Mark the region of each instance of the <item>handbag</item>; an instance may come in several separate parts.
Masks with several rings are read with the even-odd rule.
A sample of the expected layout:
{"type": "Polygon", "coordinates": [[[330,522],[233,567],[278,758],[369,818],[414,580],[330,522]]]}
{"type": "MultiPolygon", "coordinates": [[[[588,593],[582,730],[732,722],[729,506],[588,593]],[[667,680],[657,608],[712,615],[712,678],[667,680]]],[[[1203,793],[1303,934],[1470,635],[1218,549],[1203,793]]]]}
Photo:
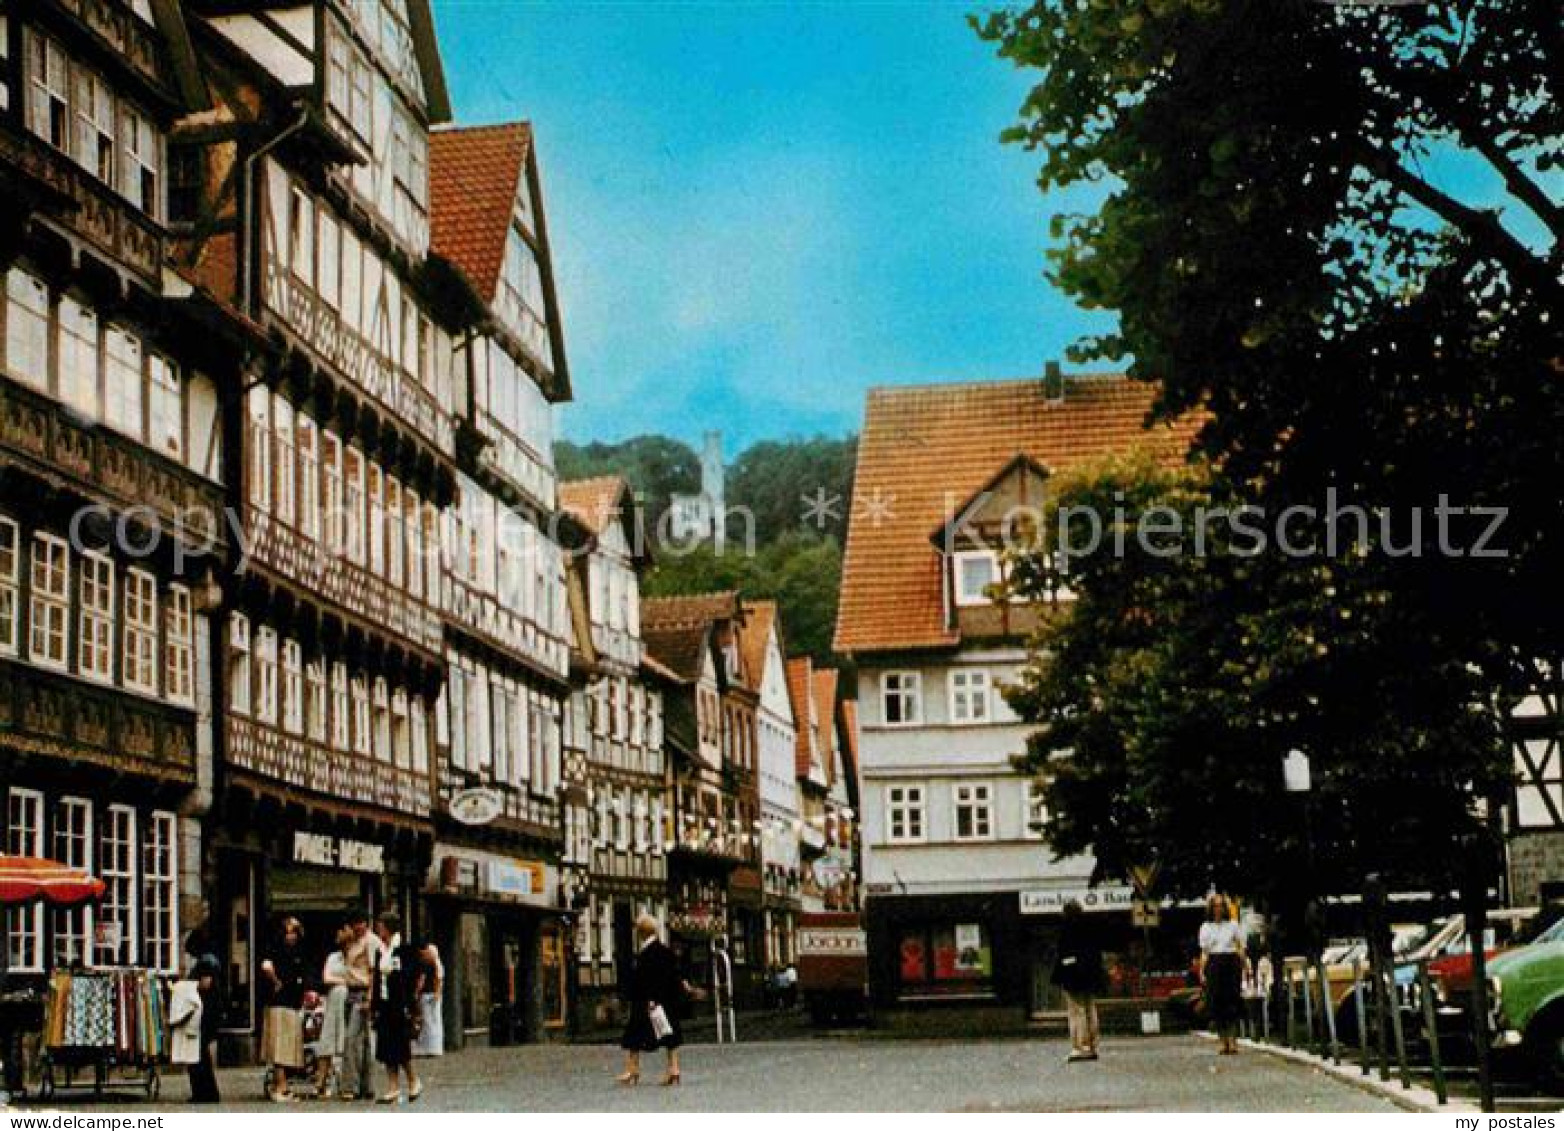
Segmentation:
{"type": "Polygon", "coordinates": [[[673,1034],[673,1028],[665,1010],[660,1003],[649,1008],[649,1018],[653,1034],[655,1039],[661,1040],[673,1034]]]}

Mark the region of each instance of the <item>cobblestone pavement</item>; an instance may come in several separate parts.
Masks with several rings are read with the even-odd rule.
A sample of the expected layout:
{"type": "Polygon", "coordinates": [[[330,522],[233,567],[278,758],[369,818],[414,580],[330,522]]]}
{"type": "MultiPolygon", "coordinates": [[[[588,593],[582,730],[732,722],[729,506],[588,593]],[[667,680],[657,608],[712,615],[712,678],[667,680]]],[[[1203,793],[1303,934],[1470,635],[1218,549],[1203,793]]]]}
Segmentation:
{"type": "MultiPolygon", "coordinates": [[[[1107,1044],[1099,1063],[1064,1064],[1065,1045],[1055,1040],[960,1042],[845,1037],[686,1047],[682,1087],[660,1088],[661,1057],[650,1059],[639,1088],[615,1087],[620,1055],[612,1046],[541,1046],[471,1050],[422,1064],[427,1086],[419,1109],[442,1111],[784,1111],[805,1110],[930,1111],[1152,1111],[1167,1110],[1394,1111],[1388,1102],[1309,1069],[1256,1053],[1218,1059],[1209,1043],[1189,1036],[1125,1039],[1107,1044]]],[[[222,1071],[222,1093],[234,1109],[279,1110],[258,1102],[260,1072],[253,1069],[222,1071]]],[[[187,1093],[183,1078],[167,1078],[161,1104],[178,1104],[187,1093]]],[[[301,1103],[287,1110],[321,1111],[327,1104],[301,1103]]]]}

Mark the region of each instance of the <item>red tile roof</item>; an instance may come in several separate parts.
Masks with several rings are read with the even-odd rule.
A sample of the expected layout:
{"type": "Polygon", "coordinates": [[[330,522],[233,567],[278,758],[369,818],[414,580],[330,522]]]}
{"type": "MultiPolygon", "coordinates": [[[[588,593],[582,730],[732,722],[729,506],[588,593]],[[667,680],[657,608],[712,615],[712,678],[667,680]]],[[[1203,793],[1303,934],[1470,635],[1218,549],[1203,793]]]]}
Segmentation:
{"type": "Polygon", "coordinates": [[[1172,425],[1144,426],[1156,392],[1153,386],[1118,376],[1069,377],[1063,400],[1049,400],[1042,379],[871,389],[858,453],[834,647],[841,653],[954,646],[960,639],[944,622],[941,561],[930,535],[1005,465],[1024,454],[1055,473],[1092,458],[1148,445],[1172,462],[1182,459],[1201,421],[1189,416],[1172,425]]]}
{"type": "Polygon", "coordinates": [[[530,122],[512,122],[497,125],[434,130],[430,136],[430,187],[431,243],[433,250],[458,266],[486,302],[495,301],[514,206],[533,140],[530,122]]]}
{"type": "Polygon", "coordinates": [[[712,593],[658,597],[645,600],[642,607],[642,622],[644,627],[660,627],[698,625],[706,625],[714,621],[736,619],[742,614],[737,590],[726,590],[712,593]]]}
{"type": "Polygon", "coordinates": [[[801,778],[807,777],[811,770],[809,719],[813,680],[813,665],[810,656],[789,659],[786,664],[787,685],[795,721],[795,761],[796,775],[801,778]]]}
{"type": "Polygon", "coordinates": [[[777,620],[778,606],[774,600],[747,599],[742,602],[744,618],[739,631],[739,641],[744,667],[757,690],[763,682],[766,656],[766,648],[770,633],[777,620]]]}
{"type": "Polygon", "coordinates": [[[628,481],[622,476],[611,475],[562,483],[558,487],[560,508],[573,516],[594,536],[600,536],[609,521],[625,517],[627,504],[624,497],[631,490],[628,481]]]}
{"type": "Polygon", "coordinates": [[[682,682],[695,682],[701,678],[704,651],[710,629],[702,623],[655,628],[643,627],[643,640],[647,655],[653,663],[668,670],[682,682]]]}
{"type": "Polygon", "coordinates": [[[838,672],[830,667],[813,671],[812,685],[818,722],[817,748],[820,754],[826,782],[834,782],[837,776],[836,699],[838,672]]]}

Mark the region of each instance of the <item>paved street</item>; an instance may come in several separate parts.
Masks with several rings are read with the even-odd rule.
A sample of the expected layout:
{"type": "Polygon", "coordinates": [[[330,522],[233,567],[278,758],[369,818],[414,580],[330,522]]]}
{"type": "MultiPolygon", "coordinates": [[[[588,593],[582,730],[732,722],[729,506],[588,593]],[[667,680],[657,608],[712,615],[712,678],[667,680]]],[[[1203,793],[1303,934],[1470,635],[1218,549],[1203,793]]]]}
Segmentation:
{"type": "MultiPolygon", "coordinates": [[[[946,1042],[844,1038],[762,1042],[732,1046],[695,1045],[686,1050],[682,1088],[661,1088],[660,1057],[637,1089],[615,1087],[612,1078],[619,1069],[619,1052],[610,1046],[541,1046],[464,1052],[428,1065],[424,1105],[431,1110],[643,1111],[808,1110],[918,1111],[981,1110],[1041,1111],[1240,1110],[1329,1111],[1394,1111],[1388,1103],[1317,1073],[1258,1053],[1218,1059],[1209,1043],[1187,1035],[1111,1042],[1097,1064],[1064,1064],[1065,1045],[1057,1041],[946,1042]]],[[[222,1089],[229,1100],[246,1100],[258,1093],[259,1072],[224,1071],[222,1089]]],[[[168,1079],[163,1099],[178,1102],[186,1093],[183,1079],[168,1079]]],[[[276,1109],[248,1102],[233,1106],[265,1111],[276,1109]]],[[[300,1110],[321,1110],[316,1104],[300,1104],[300,1110]]]]}

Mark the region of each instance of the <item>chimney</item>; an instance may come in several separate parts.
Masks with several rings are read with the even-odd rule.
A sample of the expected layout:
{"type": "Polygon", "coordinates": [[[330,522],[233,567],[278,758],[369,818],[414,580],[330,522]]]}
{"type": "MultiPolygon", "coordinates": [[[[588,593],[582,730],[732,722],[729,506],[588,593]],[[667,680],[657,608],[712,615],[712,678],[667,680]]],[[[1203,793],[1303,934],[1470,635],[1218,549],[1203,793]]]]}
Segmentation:
{"type": "Polygon", "coordinates": [[[1056,361],[1049,361],[1045,364],[1044,387],[1044,393],[1046,401],[1051,404],[1061,404],[1065,398],[1065,382],[1060,363],[1056,361]]]}

